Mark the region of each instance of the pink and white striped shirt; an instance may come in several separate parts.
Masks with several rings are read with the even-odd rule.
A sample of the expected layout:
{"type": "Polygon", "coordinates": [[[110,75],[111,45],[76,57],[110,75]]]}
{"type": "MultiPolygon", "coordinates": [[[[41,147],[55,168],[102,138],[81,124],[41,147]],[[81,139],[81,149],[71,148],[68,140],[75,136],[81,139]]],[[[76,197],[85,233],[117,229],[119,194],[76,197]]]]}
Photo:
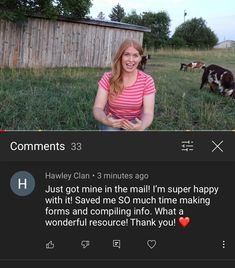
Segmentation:
{"type": "MultiPolygon", "coordinates": [[[[113,117],[118,118],[123,118],[128,120],[132,120],[136,118],[140,119],[142,114],[143,108],[143,100],[146,95],[154,94],[156,91],[153,78],[149,75],[143,72],[138,70],[136,82],[131,86],[123,88],[122,94],[116,97],[109,99],[106,105],[105,110],[105,115],[111,113],[113,117]]],[[[112,72],[106,72],[98,83],[100,87],[109,92],[110,90],[110,79],[112,76],[112,72]]]]}

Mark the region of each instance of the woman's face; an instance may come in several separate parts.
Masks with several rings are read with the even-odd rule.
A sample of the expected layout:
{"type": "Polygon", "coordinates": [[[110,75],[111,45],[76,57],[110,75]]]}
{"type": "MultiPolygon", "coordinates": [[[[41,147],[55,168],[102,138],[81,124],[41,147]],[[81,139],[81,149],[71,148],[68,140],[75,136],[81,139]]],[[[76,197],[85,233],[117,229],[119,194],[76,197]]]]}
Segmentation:
{"type": "Polygon", "coordinates": [[[136,70],[141,60],[141,57],[138,51],[133,46],[129,46],[124,52],[122,56],[122,61],[121,59],[122,66],[125,72],[131,73],[132,72],[136,70]]]}

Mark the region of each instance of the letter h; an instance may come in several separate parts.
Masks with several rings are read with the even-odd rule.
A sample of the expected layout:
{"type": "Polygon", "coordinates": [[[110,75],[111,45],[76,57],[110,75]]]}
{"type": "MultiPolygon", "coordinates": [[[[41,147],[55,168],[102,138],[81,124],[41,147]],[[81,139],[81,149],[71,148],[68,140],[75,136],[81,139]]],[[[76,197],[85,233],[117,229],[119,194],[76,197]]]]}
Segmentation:
{"type": "Polygon", "coordinates": [[[19,177],[18,182],[18,189],[20,190],[22,185],[23,186],[24,186],[25,191],[27,188],[27,179],[25,178],[23,183],[19,177]]]}

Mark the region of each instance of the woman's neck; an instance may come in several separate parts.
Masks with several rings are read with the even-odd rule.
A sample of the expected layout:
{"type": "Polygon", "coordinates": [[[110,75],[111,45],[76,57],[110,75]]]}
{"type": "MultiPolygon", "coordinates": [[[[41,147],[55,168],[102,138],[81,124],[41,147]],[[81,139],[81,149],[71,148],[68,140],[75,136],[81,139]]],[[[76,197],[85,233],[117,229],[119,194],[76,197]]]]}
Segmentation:
{"type": "Polygon", "coordinates": [[[130,73],[128,73],[124,72],[123,75],[123,83],[124,87],[128,87],[133,85],[135,82],[137,78],[138,72],[138,70],[136,70],[130,73]]]}
{"type": "Polygon", "coordinates": [[[123,79],[132,79],[136,77],[138,72],[137,68],[136,70],[130,73],[126,72],[123,72],[123,79]]]}

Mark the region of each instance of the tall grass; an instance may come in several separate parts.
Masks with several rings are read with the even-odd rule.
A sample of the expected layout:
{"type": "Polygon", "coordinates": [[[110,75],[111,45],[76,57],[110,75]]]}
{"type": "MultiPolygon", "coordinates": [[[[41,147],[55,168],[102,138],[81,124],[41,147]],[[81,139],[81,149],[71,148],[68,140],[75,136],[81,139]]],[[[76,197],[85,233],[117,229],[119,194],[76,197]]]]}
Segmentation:
{"type": "Polygon", "coordinates": [[[1,128],[12,129],[18,130],[19,129],[95,129],[95,123],[91,111],[97,88],[97,82],[104,69],[76,68],[58,68],[56,69],[2,69],[0,75],[0,124],[1,128]]]}
{"type": "MultiPolygon", "coordinates": [[[[97,123],[94,119],[92,113],[92,108],[97,89],[97,83],[103,73],[108,69],[96,68],[56,68],[52,69],[43,68],[39,69],[0,69],[0,129],[23,130],[92,130],[97,129],[97,123]]],[[[229,68],[235,73],[234,50],[191,51],[185,50],[164,50],[162,49],[155,52],[151,51],[151,59],[149,60],[145,71],[150,74],[154,78],[157,89],[154,121],[150,129],[157,130],[228,130],[235,129],[235,100],[217,95],[210,92],[207,87],[199,90],[202,72],[183,72],[179,71],[180,63],[195,60],[201,60],[208,64],[214,63],[229,68]]]]}

